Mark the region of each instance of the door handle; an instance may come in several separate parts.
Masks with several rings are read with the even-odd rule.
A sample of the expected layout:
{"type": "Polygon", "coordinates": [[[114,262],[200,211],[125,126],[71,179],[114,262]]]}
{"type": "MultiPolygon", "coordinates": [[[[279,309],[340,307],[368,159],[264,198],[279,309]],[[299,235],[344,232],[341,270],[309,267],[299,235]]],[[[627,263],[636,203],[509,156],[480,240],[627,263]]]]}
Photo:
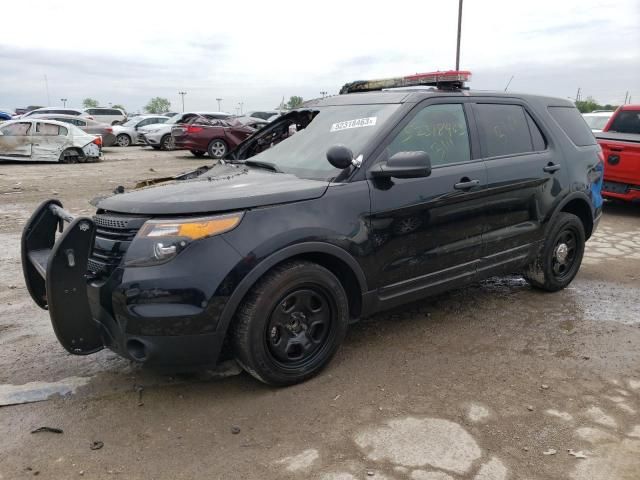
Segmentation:
{"type": "Polygon", "coordinates": [[[480,180],[477,179],[471,180],[466,177],[463,177],[460,182],[454,184],[454,189],[459,190],[466,190],[471,188],[480,184],[480,180]]]}
{"type": "Polygon", "coordinates": [[[543,171],[549,173],[554,173],[559,170],[561,169],[561,165],[555,164],[551,162],[544,167],[543,166],[543,171]]]}

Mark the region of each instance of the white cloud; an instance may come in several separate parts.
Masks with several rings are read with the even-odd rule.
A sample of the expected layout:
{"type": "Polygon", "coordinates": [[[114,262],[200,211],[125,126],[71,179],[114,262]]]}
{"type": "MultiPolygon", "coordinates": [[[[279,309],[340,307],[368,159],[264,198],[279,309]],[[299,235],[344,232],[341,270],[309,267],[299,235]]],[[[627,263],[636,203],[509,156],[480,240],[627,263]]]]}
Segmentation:
{"type": "MultiPolygon", "coordinates": [[[[179,104],[178,90],[187,90],[187,109],[217,109],[215,97],[224,97],[223,107],[232,112],[241,100],[246,109],[274,107],[283,96],[300,95],[306,98],[317,96],[322,89],[336,94],[342,84],[355,79],[397,75],[454,67],[457,2],[428,0],[397,3],[382,2],[304,1],[181,2],[160,0],[152,3],[114,0],[89,7],[86,2],[76,0],[54,3],[39,0],[25,3],[12,2],[3,6],[3,33],[0,44],[0,105],[17,106],[47,102],[44,79],[47,74],[52,104],[64,96],[77,106],[86,95],[138,109],[153,95],[168,96],[176,108],[179,104]]],[[[640,6],[637,0],[516,2],[503,0],[466,0],[463,19],[462,66],[474,71],[473,88],[502,89],[513,74],[511,89],[560,96],[574,96],[577,88],[603,102],[621,102],[627,89],[640,102],[640,34],[637,28],[640,6]]]]}

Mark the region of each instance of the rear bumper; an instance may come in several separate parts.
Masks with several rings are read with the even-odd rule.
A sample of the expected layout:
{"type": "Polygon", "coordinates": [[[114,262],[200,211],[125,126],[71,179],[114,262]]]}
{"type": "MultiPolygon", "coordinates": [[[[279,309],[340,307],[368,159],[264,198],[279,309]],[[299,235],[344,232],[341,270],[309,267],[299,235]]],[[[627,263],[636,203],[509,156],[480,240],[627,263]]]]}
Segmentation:
{"type": "Polygon", "coordinates": [[[616,199],[636,203],[640,202],[640,185],[612,181],[605,179],[601,193],[603,197],[611,199],[616,199]]]}
{"type": "MultiPolygon", "coordinates": [[[[106,347],[131,360],[148,365],[176,368],[215,365],[223,344],[226,332],[218,328],[218,321],[228,299],[229,291],[218,295],[216,281],[225,276],[212,273],[212,265],[202,260],[204,252],[218,251],[233,264],[239,257],[223,239],[214,237],[202,244],[173,260],[174,264],[166,264],[153,267],[117,268],[106,278],[98,278],[88,272],[88,259],[93,247],[95,226],[92,218],[82,217],[75,218],[65,211],[56,199],[42,203],[34,213],[24,230],[22,240],[22,262],[26,285],[35,303],[49,312],[54,330],[61,345],[72,354],[83,355],[94,353],[106,347]],[[70,225],[56,237],[56,230],[64,220],[70,225]]],[[[214,260],[220,267],[225,265],[219,258],[214,260]]]]}

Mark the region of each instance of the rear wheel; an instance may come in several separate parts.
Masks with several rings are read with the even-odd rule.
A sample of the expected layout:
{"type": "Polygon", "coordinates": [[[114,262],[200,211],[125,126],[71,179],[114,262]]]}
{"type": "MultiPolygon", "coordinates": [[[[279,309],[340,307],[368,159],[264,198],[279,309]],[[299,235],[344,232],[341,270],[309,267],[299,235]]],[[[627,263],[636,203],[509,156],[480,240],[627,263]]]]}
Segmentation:
{"type": "Polygon", "coordinates": [[[551,226],[542,248],[537,257],[528,267],[524,274],[525,277],[532,286],[551,292],[561,290],[571,283],[580,268],[585,246],[585,233],[583,224],[577,216],[561,211],[551,226]]]}
{"type": "Polygon", "coordinates": [[[131,137],[128,136],[130,135],[124,134],[118,134],[116,138],[116,142],[118,146],[122,147],[126,147],[130,146],[132,142],[131,137]]]}
{"type": "Polygon", "coordinates": [[[282,265],[269,272],[250,292],[238,310],[231,334],[232,345],[237,359],[244,369],[257,379],[270,385],[283,386],[301,382],[317,374],[332,358],[345,336],[349,314],[347,297],[341,284],[333,274],[322,266],[307,261],[294,261],[282,265]]]}
{"type": "Polygon", "coordinates": [[[208,152],[210,157],[218,159],[223,157],[226,155],[228,147],[225,141],[220,139],[215,139],[210,142],[208,148],[208,152]]]}
{"type": "Polygon", "coordinates": [[[80,157],[77,151],[72,149],[67,149],[60,154],[59,161],[60,163],[69,164],[78,163],[80,157]]]}
{"type": "Polygon", "coordinates": [[[166,134],[161,138],[160,145],[160,149],[165,151],[174,149],[175,145],[172,135],[168,134],[166,134]]]}
{"type": "Polygon", "coordinates": [[[206,152],[194,150],[190,150],[190,151],[194,156],[199,157],[204,157],[206,153],[206,152]]]}

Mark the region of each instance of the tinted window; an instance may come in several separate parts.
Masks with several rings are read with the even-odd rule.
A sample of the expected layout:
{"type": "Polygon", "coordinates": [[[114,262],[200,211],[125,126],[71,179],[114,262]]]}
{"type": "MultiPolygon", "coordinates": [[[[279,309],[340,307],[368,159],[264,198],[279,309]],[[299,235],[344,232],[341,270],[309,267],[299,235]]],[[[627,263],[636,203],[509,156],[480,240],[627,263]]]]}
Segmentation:
{"type": "Polygon", "coordinates": [[[87,109],[86,112],[87,113],[91,115],[94,115],[99,113],[98,110],[94,109],[87,109]]]}
{"type": "Polygon", "coordinates": [[[528,113],[525,112],[527,119],[531,136],[532,137],[533,147],[535,151],[541,151],[546,149],[547,143],[542,133],[535,122],[528,113]]]}
{"type": "Polygon", "coordinates": [[[597,143],[590,129],[577,109],[572,107],[548,107],[548,111],[575,145],[579,146],[594,145],[597,143]]]}
{"type": "Polygon", "coordinates": [[[529,152],[533,151],[533,146],[528,124],[524,109],[518,105],[488,104],[479,104],[475,106],[480,138],[487,157],[491,157],[529,152]]]}
{"type": "Polygon", "coordinates": [[[624,133],[632,133],[636,134],[640,133],[640,110],[632,111],[634,110],[622,110],[616,115],[608,131],[624,133]]]}
{"type": "Polygon", "coordinates": [[[4,127],[0,129],[4,136],[24,136],[28,135],[31,127],[31,123],[26,122],[22,123],[11,124],[4,127]]]}
{"type": "Polygon", "coordinates": [[[440,104],[426,107],[416,114],[387,147],[389,156],[402,151],[423,151],[429,154],[433,166],[470,160],[470,152],[468,132],[463,106],[459,104],[440,104]]]}

